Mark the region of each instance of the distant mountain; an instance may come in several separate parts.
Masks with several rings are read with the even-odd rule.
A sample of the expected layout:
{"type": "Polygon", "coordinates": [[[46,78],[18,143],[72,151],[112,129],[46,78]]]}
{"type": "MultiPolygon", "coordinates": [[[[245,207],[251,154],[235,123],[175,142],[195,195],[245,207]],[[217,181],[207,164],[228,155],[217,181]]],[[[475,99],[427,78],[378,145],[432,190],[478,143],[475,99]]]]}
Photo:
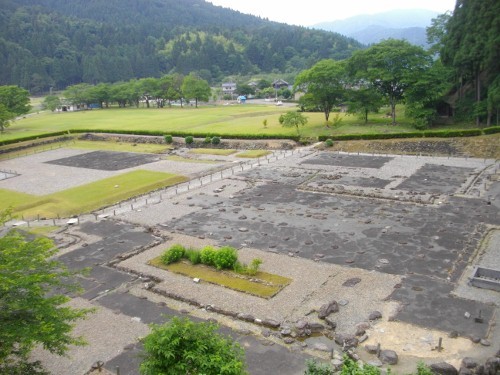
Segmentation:
{"type": "Polygon", "coordinates": [[[232,75],[249,75],[263,73],[294,73],[308,68],[321,59],[345,59],[362,46],[359,42],[336,33],[274,22],[217,6],[203,0],[0,0],[0,85],[15,84],[28,89],[33,93],[48,92],[50,87],[58,89],[81,82],[91,83],[127,81],[134,78],[155,77],[172,73],[187,74],[194,71],[209,82],[218,82],[232,75]]]}
{"type": "Polygon", "coordinates": [[[395,10],[381,13],[373,14],[360,15],[337,21],[320,23],[312,26],[313,28],[336,32],[353,38],[364,44],[372,44],[388,38],[405,39],[416,45],[426,46],[426,27],[430,26],[432,18],[436,18],[439,13],[433,11],[420,9],[415,9],[411,10],[395,10]]]}

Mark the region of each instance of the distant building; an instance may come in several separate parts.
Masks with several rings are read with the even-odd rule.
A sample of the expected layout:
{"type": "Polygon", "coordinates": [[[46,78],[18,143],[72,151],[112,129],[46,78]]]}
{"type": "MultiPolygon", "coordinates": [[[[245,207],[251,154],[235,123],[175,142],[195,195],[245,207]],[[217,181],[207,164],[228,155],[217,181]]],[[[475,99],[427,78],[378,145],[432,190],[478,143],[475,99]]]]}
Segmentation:
{"type": "Polygon", "coordinates": [[[278,90],[282,88],[289,88],[290,84],[282,79],[278,79],[273,82],[272,85],[274,89],[278,90]]]}
{"type": "Polygon", "coordinates": [[[222,83],[222,94],[225,95],[233,95],[236,90],[237,84],[233,82],[229,82],[225,83],[222,83]]]}

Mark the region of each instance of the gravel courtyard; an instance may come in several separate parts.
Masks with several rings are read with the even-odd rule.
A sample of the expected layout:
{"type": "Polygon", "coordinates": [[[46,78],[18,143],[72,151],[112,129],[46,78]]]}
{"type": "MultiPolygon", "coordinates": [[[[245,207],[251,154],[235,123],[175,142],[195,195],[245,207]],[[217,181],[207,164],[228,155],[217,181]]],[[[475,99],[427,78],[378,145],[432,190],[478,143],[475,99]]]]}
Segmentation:
{"type": "MultiPolygon", "coordinates": [[[[156,200],[152,197],[127,209],[127,203],[101,210],[99,218],[92,216],[82,219],[82,224],[57,234],[55,239],[62,247],[61,258],[70,267],[92,266],[92,275],[82,280],[86,293],[79,297],[102,311],[91,318],[99,326],[114,313],[121,317],[115,323],[127,325],[127,316],[131,319],[164,306],[171,314],[186,314],[203,319],[214,318],[231,329],[237,340],[248,340],[249,369],[252,374],[266,374],[258,359],[267,363],[267,356],[275,355],[292,366],[275,373],[303,374],[303,361],[309,354],[325,358],[325,347],[340,352],[342,348],[334,344],[334,335],[354,335],[359,323],[367,322],[365,341],[356,351],[363,360],[377,364],[378,359],[363,349],[366,343],[398,351],[401,363],[392,369],[398,373],[410,371],[418,358],[430,363],[444,360],[458,367],[462,358],[467,356],[485,360],[500,348],[500,332],[497,324],[500,298],[498,292],[471,287],[467,280],[476,264],[499,270],[500,196],[500,162],[486,159],[333,153],[304,149],[293,153],[278,152],[244,168],[235,168],[235,157],[207,156],[214,164],[191,163],[147,157],[137,168],[183,174],[200,181],[199,185],[172,193],[172,187],[156,200]],[[235,246],[245,261],[257,257],[263,259],[262,269],[292,278],[293,282],[271,299],[265,300],[156,269],[146,263],[174,242],[197,247],[209,244],[235,246]],[[335,331],[301,341],[282,333],[284,327],[306,322],[324,324],[316,315],[320,307],[332,300],[339,302],[335,331]],[[266,320],[280,322],[281,328],[271,331],[261,325],[266,320]],[[381,320],[368,322],[368,316],[375,311],[381,312],[381,320]],[[444,352],[434,350],[439,337],[444,338],[444,352]]],[[[85,156],[86,152],[61,149],[1,163],[4,169],[14,170],[20,175],[0,181],[0,187],[40,195],[104,178],[131,169],[108,167],[98,164],[74,165],[71,158],[85,156]]],[[[127,350],[138,351],[137,338],[144,334],[144,324],[129,325],[118,345],[128,348],[122,350],[79,348],[70,353],[80,365],[76,371],[87,370],[96,359],[103,359],[109,371],[119,364],[123,373],[137,374],[137,360],[125,359],[127,350]]],[[[64,374],[65,365],[60,362],[52,369],[55,374],[64,374]]],[[[143,316],[142,322],[155,322],[159,319],[143,316]]],[[[105,334],[122,335],[119,329],[105,334]]],[[[43,352],[38,352],[36,358],[47,358],[43,352]]]]}

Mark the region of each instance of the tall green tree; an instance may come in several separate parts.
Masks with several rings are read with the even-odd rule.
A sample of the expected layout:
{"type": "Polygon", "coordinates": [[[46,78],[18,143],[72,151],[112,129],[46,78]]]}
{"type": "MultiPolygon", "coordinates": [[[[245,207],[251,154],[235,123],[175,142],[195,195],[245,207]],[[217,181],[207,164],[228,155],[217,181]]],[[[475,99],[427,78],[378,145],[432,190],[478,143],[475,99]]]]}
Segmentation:
{"type": "MultiPolygon", "coordinates": [[[[57,251],[52,242],[46,238],[39,238],[29,241],[17,231],[10,231],[0,239],[0,373],[10,373],[5,369],[15,368],[21,363],[26,363],[29,354],[36,344],[42,345],[44,349],[59,355],[66,353],[70,345],[84,345],[83,337],[72,337],[71,332],[75,321],[84,317],[91,311],[87,309],[77,309],[64,305],[70,298],[55,291],[59,288],[76,291],[78,286],[68,281],[73,275],[65,266],[53,258],[57,251]]],[[[0,213],[0,219],[2,223],[8,218],[4,213],[0,213]]]]}
{"type": "Polygon", "coordinates": [[[50,95],[46,97],[45,97],[43,103],[42,101],[42,106],[47,109],[48,109],[53,112],[61,105],[61,101],[59,97],[56,95],[50,95]]]}
{"type": "Polygon", "coordinates": [[[388,39],[374,45],[367,49],[354,53],[348,64],[351,73],[361,79],[364,79],[371,83],[387,100],[391,109],[392,124],[396,124],[396,105],[404,99],[406,91],[411,85],[417,81],[420,74],[430,67],[432,60],[429,54],[420,47],[412,45],[408,42],[402,40],[388,39]]]}
{"type": "Polygon", "coordinates": [[[28,113],[31,108],[30,103],[29,93],[28,91],[17,86],[9,85],[11,86],[0,86],[0,132],[2,132],[9,126],[10,122],[18,116],[28,113]]]}
{"type": "Polygon", "coordinates": [[[479,125],[484,118],[489,115],[487,111],[487,104],[488,88],[498,77],[500,70],[500,3],[496,0],[457,0],[453,15],[446,24],[446,33],[443,39],[443,47],[441,51],[441,57],[445,66],[451,67],[455,70],[458,82],[458,97],[462,98],[472,91],[470,86],[474,87],[473,94],[476,103],[473,110],[476,115],[476,124],[479,125]]]}
{"type": "Polygon", "coordinates": [[[163,325],[152,325],[152,332],[143,339],[145,354],[144,359],[140,366],[140,372],[144,375],[157,375],[161,374],[182,375],[193,375],[197,374],[214,375],[246,375],[243,350],[238,344],[216,332],[218,326],[212,323],[196,323],[186,318],[175,318],[163,325]]]}
{"type": "Polygon", "coordinates": [[[309,69],[301,72],[296,78],[294,86],[294,91],[300,91],[305,93],[305,100],[310,104],[315,106],[324,113],[326,126],[328,126],[329,117],[333,107],[340,104],[345,99],[347,78],[344,62],[329,60],[322,60],[309,69]]]}
{"type": "Polygon", "coordinates": [[[361,81],[356,81],[347,93],[347,103],[349,113],[357,113],[361,115],[360,117],[364,120],[365,124],[368,122],[368,113],[377,113],[381,107],[383,102],[382,94],[373,86],[369,83],[361,81]]]}
{"type": "Polygon", "coordinates": [[[198,101],[208,101],[210,97],[211,91],[209,83],[192,73],[184,78],[182,85],[182,91],[184,98],[189,99],[195,99],[195,103],[196,109],[198,105],[198,101]]]}

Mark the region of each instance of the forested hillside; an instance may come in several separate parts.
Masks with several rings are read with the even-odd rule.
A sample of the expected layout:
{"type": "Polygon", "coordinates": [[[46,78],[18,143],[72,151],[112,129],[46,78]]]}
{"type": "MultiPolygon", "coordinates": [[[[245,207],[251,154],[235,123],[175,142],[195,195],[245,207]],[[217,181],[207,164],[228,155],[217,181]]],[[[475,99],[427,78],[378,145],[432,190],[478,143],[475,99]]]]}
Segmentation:
{"type": "Polygon", "coordinates": [[[55,0],[0,0],[0,85],[17,84],[35,93],[47,92],[49,88],[62,89],[69,85],[80,83],[114,82],[144,77],[158,77],[167,73],[187,73],[195,71],[206,80],[213,82],[221,80],[227,75],[278,72],[298,72],[325,58],[342,59],[350,56],[353,51],[361,47],[359,43],[334,33],[277,23],[216,6],[201,0],[74,0],[66,2],[55,0]]]}

